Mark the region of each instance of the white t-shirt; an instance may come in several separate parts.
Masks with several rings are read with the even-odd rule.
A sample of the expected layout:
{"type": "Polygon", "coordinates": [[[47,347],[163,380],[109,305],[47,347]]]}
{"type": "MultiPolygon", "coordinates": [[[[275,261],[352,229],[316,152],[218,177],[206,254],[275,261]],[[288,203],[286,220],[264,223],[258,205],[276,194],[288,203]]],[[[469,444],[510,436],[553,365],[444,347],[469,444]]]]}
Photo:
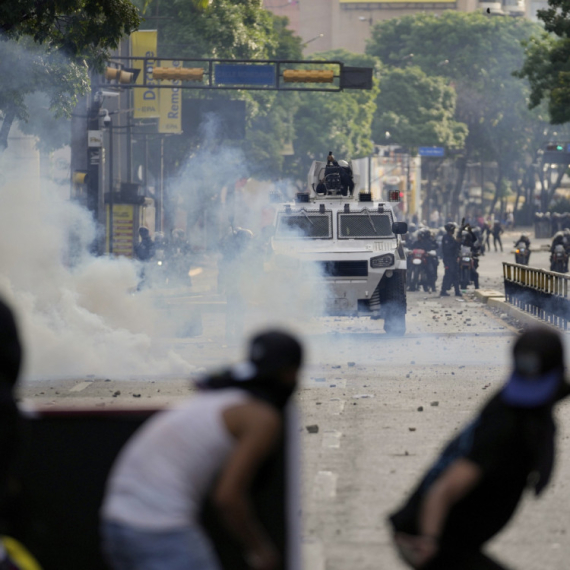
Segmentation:
{"type": "Polygon", "coordinates": [[[225,409],[243,403],[251,396],[241,389],[223,389],[202,392],[175,408],[158,413],[147,421],[127,443],[120,453],[110,473],[101,512],[102,519],[148,530],[166,530],[194,526],[202,503],[234,447],[235,441],[224,424],[222,414],[225,409]]]}

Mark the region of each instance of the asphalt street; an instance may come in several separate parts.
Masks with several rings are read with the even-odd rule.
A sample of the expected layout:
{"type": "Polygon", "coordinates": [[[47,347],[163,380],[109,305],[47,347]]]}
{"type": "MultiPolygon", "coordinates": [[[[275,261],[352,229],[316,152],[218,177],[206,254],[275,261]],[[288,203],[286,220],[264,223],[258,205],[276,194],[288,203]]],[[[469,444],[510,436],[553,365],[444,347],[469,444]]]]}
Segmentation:
{"type": "MultiPolygon", "coordinates": [[[[404,568],[393,553],[386,521],[387,514],[398,506],[443,445],[501,385],[508,372],[511,345],[520,325],[511,319],[503,318],[475,299],[471,288],[461,297],[440,298],[438,294],[410,293],[406,335],[400,339],[384,334],[381,321],[353,318],[324,318],[298,324],[310,352],[298,398],[301,418],[303,547],[307,570],[368,570],[404,568]]],[[[527,570],[567,570],[570,547],[566,534],[570,533],[570,407],[566,404],[559,411],[560,424],[558,465],[552,485],[538,501],[529,496],[512,524],[488,548],[510,567],[527,570]]],[[[189,379],[148,376],[144,378],[48,378],[24,383],[20,394],[25,403],[49,406],[94,406],[99,407],[160,406],[187,396],[192,390],[189,379]]],[[[195,374],[240,358],[241,346],[225,345],[217,331],[223,329],[223,312],[211,312],[204,320],[204,335],[186,339],[168,339],[169,345],[196,367],[195,374]]],[[[481,288],[502,290],[502,261],[514,261],[512,245],[517,233],[507,233],[503,238],[504,253],[488,251],[480,263],[481,288]]],[[[535,250],[548,240],[533,240],[531,265],[548,268],[548,252],[535,250]]]]}

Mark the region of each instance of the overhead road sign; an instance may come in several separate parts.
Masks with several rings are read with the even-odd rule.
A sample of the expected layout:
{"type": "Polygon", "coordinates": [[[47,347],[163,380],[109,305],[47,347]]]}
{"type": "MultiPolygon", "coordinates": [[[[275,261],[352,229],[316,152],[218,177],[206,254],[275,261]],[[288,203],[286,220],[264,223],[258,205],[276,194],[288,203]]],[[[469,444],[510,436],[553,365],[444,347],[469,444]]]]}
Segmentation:
{"type": "Polygon", "coordinates": [[[156,57],[153,52],[152,57],[113,57],[111,64],[124,71],[146,70],[137,77],[113,71],[101,77],[99,84],[93,86],[103,88],[112,81],[120,81],[119,85],[113,84],[123,89],[137,88],[158,99],[154,93],[155,89],[172,89],[172,81],[179,81],[178,89],[241,90],[340,91],[344,89],[372,89],[372,68],[346,67],[342,62],[326,60],[239,60],[191,58],[156,57]],[[172,69],[172,60],[178,61],[179,65],[172,69]]]}
{"type": "Polygon", "coordinates": [[[215,64],[214,69],[215,85],[243,85],[266,86],[275,86],[276,82],[276,70],[274,65],[236,64],[215,64]]]}
{"type": "Polygon", "coordinates": [[[445,149],[442,147],[419,147],[418,152],[419,156],[426,157],[445,157],[445,149]]]}

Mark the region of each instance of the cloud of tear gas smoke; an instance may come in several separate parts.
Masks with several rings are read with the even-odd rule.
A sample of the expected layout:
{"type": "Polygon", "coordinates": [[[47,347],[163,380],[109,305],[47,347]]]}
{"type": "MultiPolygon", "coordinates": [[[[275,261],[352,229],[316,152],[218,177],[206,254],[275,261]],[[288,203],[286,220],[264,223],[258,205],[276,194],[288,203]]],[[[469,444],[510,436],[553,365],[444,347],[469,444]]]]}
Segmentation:
{"type": "Polygon", "coordinates": [[[14,138],[8,150],[0,156],[1,179],[0,184],[0,293],[14,308],[18,317],[26,351],[26,373],[28,377],[97,375],[118,377],[139,374],[175,374],[188,372],[192,367],[175,353],[158,351],[153,340],[153,333],[159,318],[146,293],[131,295],[138,282],[138,266],[128,259],[92,258],[87,253],[87,246],[95,236],[95,228],[89,213],[78,205],[61,198],[61,188],[43,179],[39,190],[39,167],[34,173],[33,140],[20,138],[32,145],[25,149],[14,138]],[[72,269],[68,264],[72,242],[79,255],[72,269]]]}
{"type": "Polygon", "coordinates": [[[187,212],[187,231],[192,247],[203,246],[217,259],[219,293],[228,294],[225,283],[229,283],[232,293],[238,291],[243,300],[244,335],[268,326],[286,327],[294,331],[303,332],[308,321],[323,314],[328,290],[322,279],[321,269],[314,263],[303,263],[303,268],[277,265],[271,254],[271,239],[277,204],[270,204],[271,183],[258,183],[253,190],[240,186],[240,181],[245,182],[248,175],[248,161],[242,151],[225,144],[218,133],[219,125],[214,117],[203,123],[203,143],[198,151],[190,157],[172,190],[179,198],[187,212]],[[242,229],[248,230],[253,234],[243,252],[234,251],[233,236],[242,229]]]}

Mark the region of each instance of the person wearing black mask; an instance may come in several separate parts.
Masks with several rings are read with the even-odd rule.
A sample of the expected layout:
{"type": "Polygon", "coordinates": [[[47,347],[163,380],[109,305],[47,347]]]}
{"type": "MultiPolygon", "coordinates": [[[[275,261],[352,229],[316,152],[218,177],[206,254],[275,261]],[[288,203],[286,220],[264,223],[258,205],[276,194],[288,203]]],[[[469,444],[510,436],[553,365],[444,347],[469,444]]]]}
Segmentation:
{"type": "Polygon", "coordinates": [[[186,570],[193,568],[204,570],[219,570],[221,566],[199,521],[201,505],[209,493],[222,521],[241,544],[250,568],[257,570],[276,570],[281,564],[277,550],[259,521],[250,500],[250,486],[260,466],[278,442],[283,429],[283,411],[296,388],[298,373],[302,363],[302,347],[296,339],[282,331],[267,331],[251,340],[248,360],[221,373],[207,377],[198,382],[199,393],[181,406],[157,414],[141,427],[121,452],[110,474],[101,513],[104,550],[113,570],[186,570]]]}
{"type": "Polygon", "coordinates": [[[549,329],[538,327],[521,334],[513,347],[514,369],[503,388],[486,403],[476,418],[463,429],[445,448],[438,459],[428,471],[405,505],[390,517],[396,546],[401,556],[412,568],[426,570],[500,570],[504,567],[482,552],[483,545],[501,530],[511,518],[528,486],[532,486],[536,495],[541,494],[550,480],[555,456],[555,426],[553,411],[555,404],[570,394],[570,387],[564,379],[564,356],[560,335],[549,329]]]}

